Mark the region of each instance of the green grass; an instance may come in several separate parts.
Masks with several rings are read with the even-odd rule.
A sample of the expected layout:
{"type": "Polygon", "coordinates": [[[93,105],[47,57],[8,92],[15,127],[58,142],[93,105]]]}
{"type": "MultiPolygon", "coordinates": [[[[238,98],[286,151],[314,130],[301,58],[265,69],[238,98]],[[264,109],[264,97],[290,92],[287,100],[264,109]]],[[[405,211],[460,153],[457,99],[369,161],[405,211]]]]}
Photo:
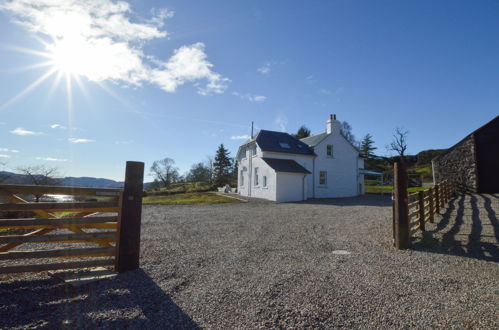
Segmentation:
{"type": "MultiPolygon", "coordinates": [[[[391,193],[393,189],[393,186],[387,185],[383,186],[377,185],[366,185],[365,190],[366,193],[379,194],[381,194],[383,187],[383,192],[386,193],[391,193]]],[[[411,187],[407,189],[409,193],[416,192],[423,190],[425,190],[428,188],[420,187],[411,187]]]]}
{"type": "Polygon", "coordinates": [[[150,204],[173,205],[206,205],[224,203],[236,203],[240,202],[239,200],[218,195],[214,193],[210,192],[204,192],[202,193],[184,193],[172,195],[156,196],[148,196],[143,198],[143,204],[150,204]]]}
{"type": "Polygon", "coordinates": [[[177,183],[173,184],[168,188],[151,189],[150,192],[154,193],[155,192],[193,192],[210,190],[213,186],[208,183],[198,182],[188,182],[186,183],[177,183]]]}

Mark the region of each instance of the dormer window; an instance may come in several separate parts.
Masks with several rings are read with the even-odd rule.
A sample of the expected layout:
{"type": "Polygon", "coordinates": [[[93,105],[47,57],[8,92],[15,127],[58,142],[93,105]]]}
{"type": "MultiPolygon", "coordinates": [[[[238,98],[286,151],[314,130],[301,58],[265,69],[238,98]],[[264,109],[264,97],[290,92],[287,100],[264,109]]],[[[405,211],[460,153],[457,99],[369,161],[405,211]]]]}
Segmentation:
{"type": "Polygon", "coordinates": [[[291,147],[288,143],[280,142],[279,145],[283,148],[290,149],[291,147]]]}
{"type": "Polygon", "coordinates": [[[257,152],[256,145],[253,145],[250,149],[250,155],[252,156],[256,156],[257,152]]]}
{"type": "Polygon", "coordinates": [[[329,144],[328,144],[326,148],[326,155],[329,157],[333,157],[333,145],[329,144]]]}

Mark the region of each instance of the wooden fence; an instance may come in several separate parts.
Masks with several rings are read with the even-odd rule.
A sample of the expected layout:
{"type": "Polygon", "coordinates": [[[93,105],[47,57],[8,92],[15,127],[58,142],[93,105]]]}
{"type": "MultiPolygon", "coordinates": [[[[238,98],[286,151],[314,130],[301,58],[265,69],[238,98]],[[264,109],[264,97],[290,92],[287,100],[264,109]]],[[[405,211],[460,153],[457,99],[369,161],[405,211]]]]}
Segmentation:
{"type": "Polygon", "coordinates": [[[140,227],[144,164],[140,162],[127,162],[126,168],[124,189],[110,189],[50,186],[0,185],[0,197],[8,202],[0,204],[0,213],[7,214],[13,212],[35,215],[28,218],[0,219],[0,229],[17,230],[15,234],[0,236],[0,274],[95,267],[100,266],[112,266],[119,272],[137,269],[139,265],[140,227]],[[84,201],[60,202],[29,202],[21,197],[27,195],[45,195],[45,194],[78,196],[84,201]],[[48,248],[40,250],[13,250],[19,246],[26,243],[33,244],[57,244],[57,248],[48,248]],[[78,261],[47,263],[46,258],[85,258],[78,261]],[[43,259],[43,261],[35,264],[18,261],[22,259],[43,259]],[[69,216],[61,217],[62,212],[71,212],[69,216]],[[62,229],[67,233],[52,233],[62,229]],[[11,261],[12,265],[5,265],[6,261],[11,261]]]}
{"type": "Polygon", "coordinates": [[[401,249],[405,249],[410,247],[410,238],[420,231],[424,232],[426,222],[433,223],[435,214],[439,214],[441,209],[445,208],[455,191],[454,186],[447,180],[444,181],[427,190],[408,194],[407,189],[407,174],[405,168],[398,163],[394,163],[394,190],[392,199],[393,201],[393,221],[394,247],[401,249]]]}

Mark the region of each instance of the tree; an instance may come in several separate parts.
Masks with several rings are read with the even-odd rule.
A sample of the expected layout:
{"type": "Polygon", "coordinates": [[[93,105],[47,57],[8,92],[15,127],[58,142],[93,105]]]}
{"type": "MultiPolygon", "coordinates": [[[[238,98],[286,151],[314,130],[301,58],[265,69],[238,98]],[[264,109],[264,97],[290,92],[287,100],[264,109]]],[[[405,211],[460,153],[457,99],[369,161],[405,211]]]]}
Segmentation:
{"type": "Polygon", "coordinates": [[[200,163],[193,164],[190,170],[186,176],[185,178],[187,182],[200,182],[209,183],[211,180],[211,172],[209,168],[207,167],[205,163],[199,162],[200,163]]]}
{"type": "Polygon", "coordinates": [[[405,130],[402,128],[397,127],[394,135],[393,136],[393,140],[390,145],[389,149],[395,152],[399,155],[400,159],[400,160],[403,164],[405,161],[404,156],[405,158],[405,152],[407,149],[407,138],[409,131],[405,130]]]}
{"type": "Polygon", "coordinates": [[[150,169],[155,180],[161,181],[163,185],[167,188],[173,183],[178,181],[179,177],[178,169],[174,166],[176,161],[170,158],[165,158],[160,160],[154,161],[150,169]]]}
{"type": "MultiPolygon", "coordinates": [[[[57,167],[47,167],[43,165],[39,165],[35,166],[31,166],[19,167],[15,170],[25,176],[25,183],[33,185],[59,185],[60,183],[59,175],[57,167]]],[[[35,201],[39,202],[40,197],[44,195],[43,194],[39,195],[35,195],[35,201]]]]}
{"type": "Polygon", "coordinates": [[[343,136],[352,144],[355,146],[359,145],[355,139],[355,137],[352,132],[352,128],[350,124],[346,121],[342,121],[340,125],[340,131],[343,136]]]}
{"type": "Polygon", "coordinates": [[[372,152],[378,148],[374,147],[374,142],[371,135],[370,134],[366,134],[363,139],[362,139],[360,148],[361,154],[364,158],[369,159],[373,158],[376,155],[372,152]]]}
{"type": "Polygon", "coordinates": [[[209,183],[212,184],[214,179],[214,161],[212,156],[207,156],[207,158],[205,162],[205,166],[207,169],[209,173],[209,183]]]}
{"type": "Polygon", "coordinates": [[[230,183],[232,171],[233,163],[232,159],[230,158],[230,154],[228,150],[227,150],[222,143],[217,150],[213,165],[214,167],[214,181],[215,185],[219,187],[230,183]]]}
{"type": "Polygon", "coordinates": [[[311,133],[310,129],[309,129],[304,125],[302,125],[298,130],[296,134],[293,134],[294,137],[298,139],[303,139],[301,138],[309,137],[311,133]]]}
{"type": "MultiPolygon", "coordinates": [[[[6,172],[4,170],[0,170],[0,183],[7,181],[10,177],[10,175],[6,172]]],[[[7,163],[3,162],[0,162],[0,169],[4,169],[5,168],[7,163]]]]}

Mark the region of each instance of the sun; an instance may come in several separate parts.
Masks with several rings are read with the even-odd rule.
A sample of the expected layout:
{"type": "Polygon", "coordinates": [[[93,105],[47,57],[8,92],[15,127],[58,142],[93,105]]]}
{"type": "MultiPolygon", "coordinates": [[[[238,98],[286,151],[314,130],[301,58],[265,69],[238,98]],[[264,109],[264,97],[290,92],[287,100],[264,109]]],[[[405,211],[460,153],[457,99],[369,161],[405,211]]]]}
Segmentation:
{"type": "Polygon", "coordinates": [[[55,40],[53,44],[47,46],[52,61],[52,65],[55,70],[66,75],[77,76],[91,76],[95,74],[94,69],[89,63],[91,60],[92,55],[91,51],[86,43],[78,38],[69,39],[65,38],[59,40],[55,40]]]}

